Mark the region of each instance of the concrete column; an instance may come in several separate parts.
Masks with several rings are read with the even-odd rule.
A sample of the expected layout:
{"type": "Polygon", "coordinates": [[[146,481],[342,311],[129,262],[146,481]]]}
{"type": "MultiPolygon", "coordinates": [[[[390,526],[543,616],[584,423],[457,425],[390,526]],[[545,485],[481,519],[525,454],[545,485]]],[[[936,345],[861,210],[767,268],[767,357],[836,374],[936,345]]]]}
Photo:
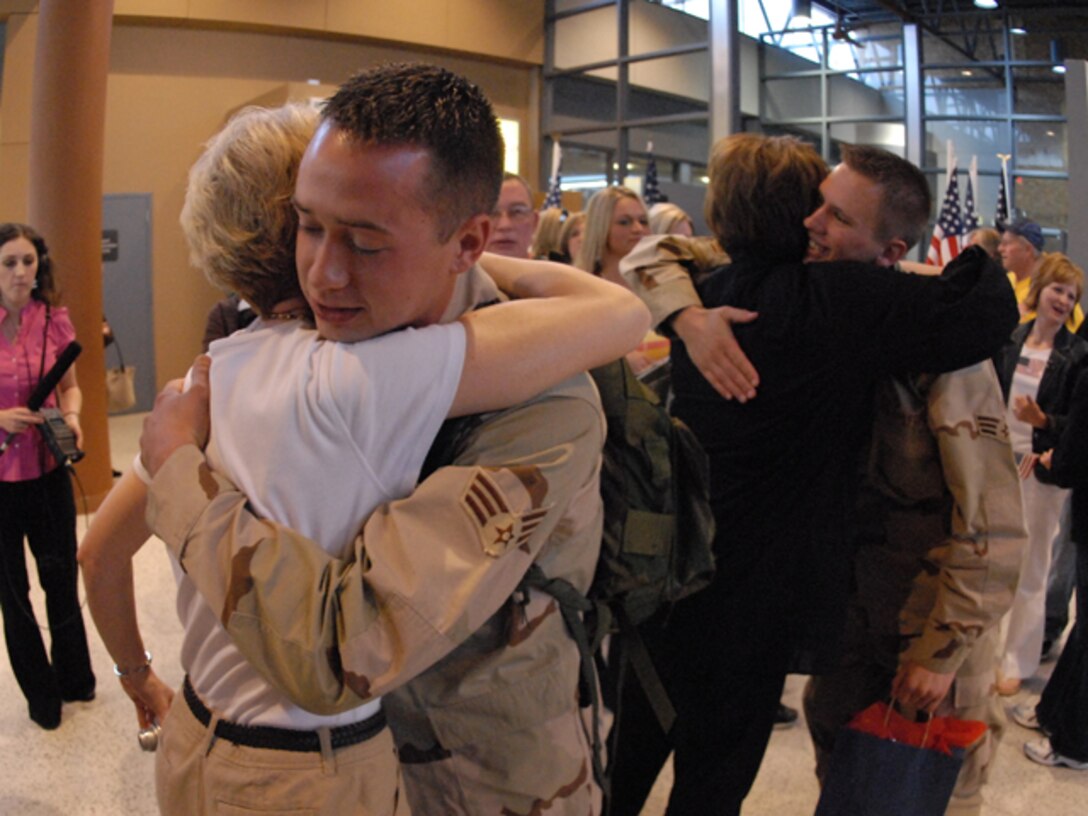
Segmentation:
{"type": "Polygon", "coordinates": [[[87,457],[77,467],[91,506],[96,507],[112,485],[104,378],[104,352],[101,336],[102,306],[101,243],[105,110],[113,0],[41,0],[39,7],[38,36],[34,67],[29,155],[29,194],[28,221],[45,237],[53,257],[63,304],[68,307],[84,352],[76,363],[84,400],[81,420],[87,457]]]}
{"type": "Polygon", "coordinates": [[[711,63],[710,104],[710,140],[711,146],[720,139],[741,130],[740,99],[741,93],[739,16],[737,0],[710,0],[710,59],[711,63]]]}
{"type": "Polygon", "coordinates": [[[1068,219],[1066,229],[1068,237],[1067,251],[1070,258],[1082,268],[1088,266],[1088,209],[1082,204],[1088,200],[1088,145],[1082,135],[1088,130],[1088,61],[1080,59],[1069,59],[1065,61],[1066,69],[1065,81],[1069,180],[1067,197],[1068,203],[1068,219]]]}

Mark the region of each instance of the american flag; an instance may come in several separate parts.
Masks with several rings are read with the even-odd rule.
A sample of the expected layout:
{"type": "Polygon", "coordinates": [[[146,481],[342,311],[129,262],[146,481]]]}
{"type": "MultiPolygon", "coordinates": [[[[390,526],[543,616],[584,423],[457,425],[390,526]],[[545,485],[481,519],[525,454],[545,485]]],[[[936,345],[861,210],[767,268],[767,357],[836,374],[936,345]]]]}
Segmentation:
{"type": "Polygon", "coordinates": [[[653,155],[653,145],[650,141],[647,148],[649,154],[645,178],[643,188],[643,198],[646,205],[651,206],[654,204],[668,201],[668,197],[661,192],[658,183],[658,176],[657,172],[656,161],[653,155]]]}
{"type": "Polygon", "coordinates": [[[1007,174],[1008,172],[1007,163],[1010,156],[1007,154],[997,154],[998,158],[1001,159],[1002,166],[995,218],[995,226],[999,231],[1003,231],[1005,226],[1010,222],[1010,204],[1009,200],[1007,174]]]}
{"type": "Polygon", "coordinates": [[[969,173],[966,179],[965,193],[963,204],[963,223],[964,233],[968,234],[982,225],[976,210],[974,191],[975,180],[977,180],[977,156],[973,156],[969,173]]]}
{"type": "Polygon", "coordinates": [[[561,174],[561,166],[562,152],[558,140],[553,142],[552,171],[548,194],[541,208],[543,211],[551,208],[562,209],[561,174]]]}
{"type": "Polygon", "coordinates": [[[942,267],[959,254],[964,233],[964,225],[961,211],[956,163],[953,159],[948,168],[948,183],[938,219],[934,229],[929,250],[926,259],[926,263],[942,267]]]}

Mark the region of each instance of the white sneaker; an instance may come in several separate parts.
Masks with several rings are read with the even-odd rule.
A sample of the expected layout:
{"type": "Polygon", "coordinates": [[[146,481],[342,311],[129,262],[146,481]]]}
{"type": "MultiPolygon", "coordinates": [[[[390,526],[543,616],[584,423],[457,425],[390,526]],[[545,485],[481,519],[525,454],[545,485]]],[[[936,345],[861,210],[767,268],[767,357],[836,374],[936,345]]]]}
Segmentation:
{"type": "Polygon", "coordinates": [[[1088,770],[1088,762],[1075,760],[1057,753],[1053,748],[1048,737],[1037,740],[1025,742],[1023,748],[1025,755],[1033,761],[1046,766],[1064,766],[1076,770],[1088,770]]]}
{"type": "Polygon", "coordinates": [[[1017,723],[1025,728],[1038,730],[1040,727],[1036,714],[1036,704],[1020,703],[1013,706],[1010,711],[1011,718],[1017,723]]]}

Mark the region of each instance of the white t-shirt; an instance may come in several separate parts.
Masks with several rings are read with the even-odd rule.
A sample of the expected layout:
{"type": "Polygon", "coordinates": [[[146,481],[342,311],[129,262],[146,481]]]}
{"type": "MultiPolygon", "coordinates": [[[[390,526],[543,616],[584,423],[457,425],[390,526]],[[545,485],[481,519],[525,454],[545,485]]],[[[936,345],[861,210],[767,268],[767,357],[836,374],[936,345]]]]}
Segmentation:
{"type": "Polygon", "coordinates": [[[1040,349],[1030,348],[1025,345],[1021,350],[1011,385],[1007,414],[1011,441],[1014,453],[1024,455],[1032,453],[1032,426],[1016,418],[1012,409],[1018,396],[1028,396],[1035,400],[1052,349],[1040,349]]]}
{"type": "MultiPolygon", "coordinates": [[[[336,556],[347,551],[362,521],[379,505],[412,493],[421,465],[456,393],[464,362],[466,337],[460,322],[399,332],[357,344],[327,342],[295,323],[258,322],[211,345],[211,437],[207,452],[210,465],[230,478],[249,498],[257,513],[299,531],[336,556]]],[[[340,715],[316,716],[296,706],[261,678],[236,648],[217,617],[175,562],[178,587],[177,609],[185,630],[181,659],[196,691],[211,709],[232,722],[310,730],[356,722],[371,716],[381,706],[378,700],[340,715]]]]}

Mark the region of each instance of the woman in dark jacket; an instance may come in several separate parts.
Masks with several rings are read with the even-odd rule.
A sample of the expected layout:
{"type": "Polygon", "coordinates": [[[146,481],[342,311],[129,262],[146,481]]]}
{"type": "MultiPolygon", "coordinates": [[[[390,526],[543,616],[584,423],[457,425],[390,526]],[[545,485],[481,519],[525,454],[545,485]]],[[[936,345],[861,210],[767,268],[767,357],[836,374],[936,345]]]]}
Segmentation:
{"type": "Polygon", "coordinates": [[[1070,333],[1063,325],[1082,294],[1084,272],[1061,253],[1052,253],[1045,258],[1033,280],[1024,306],[1037,313],[1036,319],[1018,326],[994,363],[1009,407],[1008,421],[1015,454],[1021,465],[1024,514],[1029,540],[1025,549],[1017,593],[1009,613],[1004,656],[999,669],[998,692],[1009,696],[1019,691],[1022,679],[1033,675],[1039,664],[1045,624],[1045,598],[1052,542],[1057,531],[1062,504],[1067,499],[1067,491],[1054,485],[1046,470],[1036,465],[1038,454],[1055,447],[1064,426],[1080,361],[1088,354],[1088,343],[1070,333]]]}
{"type": "MultiPolygon", "coordinates": [[[[1076,544],[1076,621],[1058,662],[1034,712],[1035,722],[1028,711],[1026,719],[1014,712],[1014,717],[1023,724],[1039,727],[1048,737],[1024,743],[1024,751],[1029,758],[1044,765],[1062,765],[1079,770],[1088,770],[1088,377],[1079,376],[1068,419],[1058,445],[1053,451],[1051,465],[1053,477],[1058,484],[1073,488],[1072,500],[1073,540],[1076,544]]],[[[1044,454],[1042,460],[1045,465],[1051,456],[1044,454]]]]}

